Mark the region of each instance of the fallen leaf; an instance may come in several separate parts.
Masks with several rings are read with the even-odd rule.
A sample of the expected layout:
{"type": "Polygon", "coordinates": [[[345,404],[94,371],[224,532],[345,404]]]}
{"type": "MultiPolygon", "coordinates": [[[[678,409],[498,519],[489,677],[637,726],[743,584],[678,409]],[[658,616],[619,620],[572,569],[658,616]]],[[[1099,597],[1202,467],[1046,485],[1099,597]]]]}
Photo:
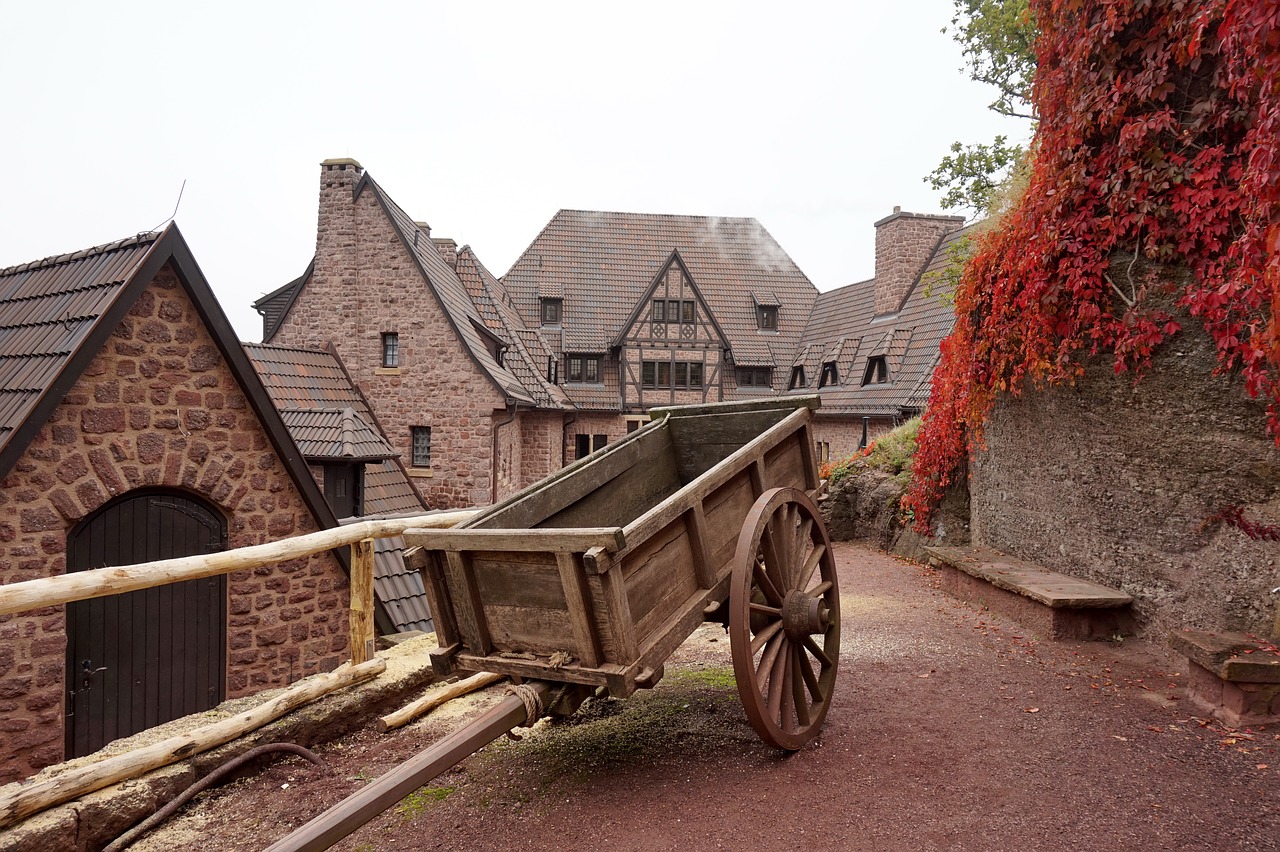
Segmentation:
{"type": "Polygon", "coordinates": [[[1030,713],[1036,713],[1040,712],[1040,708],[1036,707],[1031,708],[1025,708],[1023,712],[1030,713]]]}
{"type": "Polygon", "coordinates": [[[1147,726],[1147,730],[1158,733],[1163,733],[1165,730],[1157,726],[1147,726]]]}
{"type": "Polygon", "coordinates": [[[1260,763],[1255,766],[1259,770],[1263,770],[1268,768],[1268,764],[1264,763],[1260,763]]]}
{"type": "Polygon", "coordinates": [[[1123,742],[1127,742],[1128,740],[1126,737],[1118,735],[1112,735],[1114,739],[1116,739],[1123,742]]]}

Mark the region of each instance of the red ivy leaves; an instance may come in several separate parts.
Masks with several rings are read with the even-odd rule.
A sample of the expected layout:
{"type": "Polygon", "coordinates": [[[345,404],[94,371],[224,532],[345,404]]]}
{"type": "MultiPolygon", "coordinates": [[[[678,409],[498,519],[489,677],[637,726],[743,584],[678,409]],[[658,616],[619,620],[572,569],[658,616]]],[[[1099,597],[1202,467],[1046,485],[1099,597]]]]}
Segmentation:
{"type": "Polygon", "coordinates": [[[943,347],[914,462],[915,479],[904,501],[921,531],[968,451],[982,441],[982,425],[996,395],[1034,385],[1069,383],[1080,374],[1080,351],[1112,353],[1116,372],[1145,367],[1155,347],[1181,328],[1168,313],[1153,306],[1149,289],[1159,288],[1200,320],[1217,344],[1220,370],[1239,370],[1249,393],[1269,399],[1268,430],[1280,442],[1280,113],[1280,0],[1031,0],[1040,31],[1034,98],[1040,118],[1028,191],[997,229],[981,238],[956,292],[957,325],[943,347]],[[1117,253],[1185,267],[1192,273],[1177,280],[1148,281],[1112,259],[1117,253]]]}

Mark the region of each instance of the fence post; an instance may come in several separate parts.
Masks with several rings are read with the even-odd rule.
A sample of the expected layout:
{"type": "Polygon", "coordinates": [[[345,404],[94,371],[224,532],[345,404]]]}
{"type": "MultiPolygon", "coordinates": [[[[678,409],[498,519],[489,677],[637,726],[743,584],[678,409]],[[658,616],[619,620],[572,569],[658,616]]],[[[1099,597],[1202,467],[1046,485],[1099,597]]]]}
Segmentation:
{"type": "Polygon", "coordinates": [[[349,617],[351,658],[353,664],[360,664],[374,657],[374,539],[364,539],[351,544],[350,597],[350,613],[349,617]]]}

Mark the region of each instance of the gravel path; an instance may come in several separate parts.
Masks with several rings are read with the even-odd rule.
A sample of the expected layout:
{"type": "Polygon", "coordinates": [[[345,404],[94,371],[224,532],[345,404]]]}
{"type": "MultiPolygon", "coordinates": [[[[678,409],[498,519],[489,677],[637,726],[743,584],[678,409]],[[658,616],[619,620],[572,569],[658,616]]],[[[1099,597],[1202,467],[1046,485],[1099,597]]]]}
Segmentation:
{"type": "MultiPolygon", "coordinates": [[[[843,542],[835,546],[841,577],[844,643],[838,687],[823,734],[799,753],[787,757],[758,743],[736,699],[727,638],[719,627],[704,626],[675,654],[659,687],[624,701],[591,701],[570,721],[540,725],[519,742],[499,740],[338,845],[347,850],[793,849],[1280,850],[1280,809],[1277,805],[1280,735],[1272,731],[1228,731],[1195,716],[1184,696],[1182,662],[1141,643],[1055,643],[1036,640],[1012,623],[942,594],[933,571],[843,542]]],[[[480,697],[391,735],[360,734],[323,751],[335,774],[325,777],[301,762],[285,762],[210,794],[136,849],[257,850],[473,715],[490,698],[480,697]]]]}

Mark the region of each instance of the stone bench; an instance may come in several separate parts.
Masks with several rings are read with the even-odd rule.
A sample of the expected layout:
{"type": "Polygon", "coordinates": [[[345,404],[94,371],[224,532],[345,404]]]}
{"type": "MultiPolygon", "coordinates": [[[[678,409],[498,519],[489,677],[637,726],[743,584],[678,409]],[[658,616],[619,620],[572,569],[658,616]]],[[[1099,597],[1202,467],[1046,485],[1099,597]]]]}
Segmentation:
{"type": "Polygon", "coordinates": [[[1133,630],[1132,597],[1122,592],[1088,581],[1051,571],[992,549],[978,546],[925,547],[931,566],[941,571],[944,589],[955,597],[985,606],[1022,624],[1033,632],[1050,639],[1107,639],[1133,630]]]}
{"type": "Polygon", "coordinates": [[[1242,634],[1192,630],[1170,635],[1169,646],[1189,660],[1188,694],[1193,704],[1231,728],[1280,723],[1280,656],[1270,644],[1242,634]]]}

